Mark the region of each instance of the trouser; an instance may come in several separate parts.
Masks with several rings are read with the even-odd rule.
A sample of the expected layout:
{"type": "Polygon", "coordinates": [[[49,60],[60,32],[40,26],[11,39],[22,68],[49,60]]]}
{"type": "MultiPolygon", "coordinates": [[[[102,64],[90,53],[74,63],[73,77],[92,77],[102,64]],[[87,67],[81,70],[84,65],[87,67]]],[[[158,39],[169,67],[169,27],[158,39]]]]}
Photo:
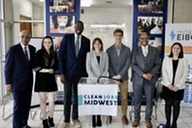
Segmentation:
{"type": "Polygon", "coordinates": [[[22,92],[15,92],[11,93],[13,94],[14,105],[13,112],[13,128],[21,128],[27,125],[28,117],[29,117],[29,113],[31,102],[31,96],[32,92],[29,88],[29,90],[26,90],[22,92]]]}
{"type": "Polygon", "coordinates": [[[146,104],[145,119],[146,121],[150,121],[151,119],[152,112],[153,108],[153,101],[154,95],[155,85],[151,84],[149,84],[146,82],[144,82],[144,83],[140,85],[136,84],[133,85],[134,93],[134,116],[135,120],[139,120],[141,119],[140,115],[141,109],[141,104],[143,96],[144,95],[145,95],[146,104]],[[143,93],[144,91],[144,94],[143,93]]]}
{"type": "Polygon", "coordinates": [[[79,77],[75,76],[73,76],[72,79],[65,84],[64,85],[64,118],[65,116],[64,122],[70,122],[70,117],[71,107],[71,103],[73,104],[72,119],[78,119],[78,97],[77,86],[80,79],[79,77]],[[72,96],[73,94],[73,98],[72,100],[72,96]]]}
{"type": "Polygon", "coordinates": [[[127,111],[128,101],[127,102],[128,98],[127,100],[128,86],[128,80],[123,80],[125,81],[121,81],[123,82],[119,84],[120,93],[121,99],[122,97],[121,103],[122,115],[126,115],[125,116],[127,115],[127,111]]]}

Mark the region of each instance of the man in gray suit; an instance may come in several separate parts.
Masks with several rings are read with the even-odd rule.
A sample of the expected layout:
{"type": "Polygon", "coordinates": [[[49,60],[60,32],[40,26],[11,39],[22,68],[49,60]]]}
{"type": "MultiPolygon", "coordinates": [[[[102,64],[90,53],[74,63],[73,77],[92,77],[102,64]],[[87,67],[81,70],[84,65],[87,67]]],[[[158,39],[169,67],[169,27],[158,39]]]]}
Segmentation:
{"type": "MultiPolygon", "coordinates": [[[[131,60],[131,52],[129,47],[125,46],[122,42],[123,35],[123,31],[120,29],[116,29],[115,31],[114,29],[113,35],[115,39],[115,44],[108,48],[106,52],[108,53],[109,59],[109,76],[115,79],[118,79],[123,81],[119,84],[120,94],[122,99],[121,103],[122,115],[122,121],[123,125],[128,125],[128,120],[126,114],[127,116],[127,105],[128,105],[127,101],[128,83],[128,70],[130,66],[131,60]]],[[[109,117],[109,123],[111,123],[112,119],[112,117],[109,117]]]]}
{"type": "Polygon", "coordinates": [[[144,92],[146,100],[146,116],[145,114],[146,126],[148,128],[152,128],[151,118],[152,110],[152,101],[154,96],[155,84],[157,80],[157,74],[159,70],[160,66],[160,61],[159,54],[157,48],[151,47],[152,46],[148,45],[149,39],[148,35],[144,34],[143,33],[140,37],[140,46],[134,49],[132,53],[132,60],[131,64],[132,68],[132,77],[134,96],[134,116],[135,120],[132,122],[132,126],[135,127],[137,127],[140,123],[140,114],[141,104],[143,93],[144,92]]]}

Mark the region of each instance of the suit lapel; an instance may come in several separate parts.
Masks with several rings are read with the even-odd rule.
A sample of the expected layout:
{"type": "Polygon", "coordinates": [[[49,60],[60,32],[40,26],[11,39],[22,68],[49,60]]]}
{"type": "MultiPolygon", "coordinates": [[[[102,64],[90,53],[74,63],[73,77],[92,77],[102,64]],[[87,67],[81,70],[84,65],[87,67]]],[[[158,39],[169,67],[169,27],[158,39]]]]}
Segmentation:
{"type": "Polygon", "coordinates": [[[146,57],[149,57],[149,59],[152,54],[153,56],[152,50],[150,44],[148,47],[148,52],[146,57]]]}
{"type": "Polygon", "coordinates": [[[25,59],[26,61],[26,58],[22,47],[20,43],[18,49],[19,47],[19,51],[24,61],[25,59]]]}
{"type": "MultiPolygon", "coordinates": [[[[113,45],[113,55],[115,56],[114,59],[116,60],[118,57],[115,47],[115,45],[113,45]]],[[[120,52],[121,52],[121,51],[120,50],[120,52]]]]}
{"type": "Polygon", "coordinates": [[[30,62],[31,60],[34,56],[34,54],[32,50],[32,48],[29,44],[29,48],[30,58],[30,62]]]}
{"type": "Polygon", "coordinates": [[[76,56],[75,49],[75,35],[73,34],[69,37],[71,38],[67,41],[70,42],[68,44],[70,45],[72,52],[74,55],[75,56],[76,56]]]}
{"type": "MultiPolygon", "coordinates": [[[[104,60],[104,53],[102,52],[100,56],[100,62],[99,67],[100,73],[102,72],[104,67],[104,62],[103,64],[104,60]]],[[[102,75],[103,74],[101,74],[101,75],[102,75]]]]}
{"type": "Polygon", "coordinates": [[[103,61],[103,51],[100,56],[100,65],[99,63],[100,69],[102,69],[103,61]]]}
{"type": "Polygon", "coordinates": [[[99,68],[99,65],[97,59],[96,53],[93,51],[93,60],[97,67],[99,68]]]}
{"type": "MultiPolygon", "coordinates": [[[[179,69],[183,69],[182,66],[182,62],[181,64],[182,59],[179,59],[177,67],[175,74],[175,80],[178,80],[179,79],[178,76],[179,75],[181,74],[181,70],[179,69]]],[[[172,63],[172,65],[173,65],[173,64],[172,63]]],[[[173,68],[172,67],[172,69],[173,69],[173,68]]]]}
{"type": "MultiPolygon", "coordinates": [[[[81,35],[81,39],[80,44],[81,42],[79,51],[78,55],[79,57],[79,53],[80,55],[83,50],[85,44],[84,41],[85,41],[83,35],[81,35]]],[[[75,52],[75,45],[74,48],[73,47],[74,50],[74,54],[75,52]]],[[[73,40],[76,40],[74,38],[73,36],[73,40]]]]}
{"type": "Polygon", "coordinates": [[[79,51],[80,55],[83,50],[85,44],[84,40],[85,42],[83,35],[81,37],[81,46],[79,51]]]}
{"type": "Polygon", "coordinates": [[[141,58],[144,58],[143,52],[142,49],[141,45],[138,49],[138,52],[141,58]]]}

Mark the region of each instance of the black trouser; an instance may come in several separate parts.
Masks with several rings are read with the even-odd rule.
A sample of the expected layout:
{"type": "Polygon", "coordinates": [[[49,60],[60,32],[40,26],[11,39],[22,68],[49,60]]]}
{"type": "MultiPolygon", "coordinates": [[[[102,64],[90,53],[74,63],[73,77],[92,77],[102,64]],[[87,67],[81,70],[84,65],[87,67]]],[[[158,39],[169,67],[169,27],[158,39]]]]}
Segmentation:
{"type": "Polygon", "coordinates": [[[78,101],[77,86],[80,79],[79,77],[75,76],[74,76],[70,79],[71,80],[66,82],[68,83],[64,84],[64,114],[65,118],[64,122],[70,122],[70,118],[71,106],[71,102],[73,105],[72,118],[74,119],[78,119],[78,101]],[[73,98],[72,100],[72,96],[73,94],[73,98]]]}
{"type": "Polygon", "coordinates": [[[31,102],[31,98],[32,90],[28,89],[29,90],[26,90],[22,92],[15,92],[11,93],[13,94],[14,105],[13,112],[13,128],[21,128],[27,125],[28,117],[29,117],[29,113],[31,102]]]}

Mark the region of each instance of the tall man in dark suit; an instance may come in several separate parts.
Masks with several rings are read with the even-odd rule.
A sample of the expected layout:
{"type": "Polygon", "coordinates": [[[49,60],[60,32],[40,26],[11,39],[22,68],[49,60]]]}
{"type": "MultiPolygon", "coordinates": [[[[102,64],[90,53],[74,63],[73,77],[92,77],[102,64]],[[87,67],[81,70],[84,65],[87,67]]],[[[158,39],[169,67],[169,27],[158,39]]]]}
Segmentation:
{"type": "Polygon", "coordinates": [[[33,78],[32,68],[34,57],[35,52],[36,48],[28,44],[30,40],[30,36],[31,37],[29,32],[25,30],[24,30],[20,32],[19,37],[19,43],[11,47],[10,48],[6,56],[5,71],[5,76],[7,88],[8,92],[13,94],[14,105],[13,116],[13,128],[30,128],[27,123],[28,119],[31,101],[33,78]]]}
{"type": "MultiPolygon", "coordinates": [[[[116,29],[115,31],[114,29],[113,35],[115,40],[115,44],[108,48],[106,52],[108,53],[109,59],[109,76],[115,79],[119,79],[122,80],[122,83],[119,84],[120,94],[122,99],[121,103],[122,115],[122,121],[123,125],[128,125],[127,112],[127,107],[128,103],[127,102],[128,84],[128,70],[130,66],[131,60],[131,55],[130,48],[126,46],[122,43],[123,35],[123,31],[120,29],[116,29]]],[[[111,123],[112,119],[111,115],[109,118],[109,123],[111,123]]]]}
{"type": "Polygon", "coordinates": [[[146,100],[146,116],[145,114],[146,126],[148,128],[152,128],[151,118],[152,110],[152,101],[154,96],[155,84],[157,80],[157,74],[159,70],[160,66],[160,61],[159,54],[157,48],[151,47],[152,46],[148,45],[149,39],[148,35],[144,34],[143,33],[140,37],[140,46],[134,49],[132,53],[132,77],[134,96],[134,116],[135,120],[132,122],[132,126],[135,127],[137,127],[140,123],[140,114],[141,104],[143,93],[144,92],[146,100]]]}
{"type": "Polygon", "coordinates": [[[75,126],[80,127],[82,126],[81,123],[78,118],[78,102],[77,89],[77,85],[81,77],[86,76],[87,76],[86,69],[86,55],[90,50],[90,40],[84,36],[82,35],[81,35],[84,29],[84,25],[82,21],[78,21],[75,26],[75,33],[73,34],[64,35],[64,36],[61,42],[59,53],[59,68],[61,77],[61,81],[64,85],[64,117],[65,117],[64,121],[63,128],[67,128],[69,126],[70,122],[71,101],[72,94],[73,96],[73,106],[72,119],[75,126]]]}

